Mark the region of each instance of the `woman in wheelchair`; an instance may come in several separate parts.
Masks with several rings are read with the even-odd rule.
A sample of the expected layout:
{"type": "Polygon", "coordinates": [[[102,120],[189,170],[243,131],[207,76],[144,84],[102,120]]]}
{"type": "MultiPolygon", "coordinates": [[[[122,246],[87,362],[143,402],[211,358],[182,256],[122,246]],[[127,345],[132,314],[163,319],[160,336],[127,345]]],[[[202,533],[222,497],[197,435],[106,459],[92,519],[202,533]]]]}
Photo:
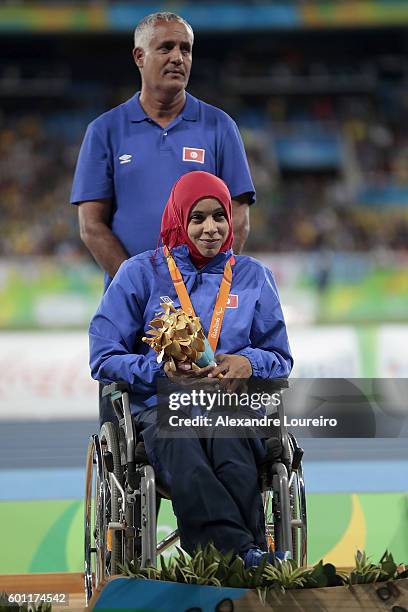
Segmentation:
{"type": "Polygon", "coordinates": [[[158,380],[165,377],[178,381],[222,377],[232,390],[237,381],[255,376],[263,379],[288,377],[292,367],[292,360],[283,316],[273,276],[261,263],[247,256],[234,256],[231,249],[233,237],[231,195],[223,181],[207,172],[195,171],[182,176],[174,185],[163,214],[161,232],[163,248],[139,254],[123,263],[104,296],[90,326],[90,362],[93,377],[103,383],[126,380],[132,391],[132,415],[142,433],[148,457],[158,479],[169,489],[178,525],[182,548],[191,554],[199,544],[204,545],[211,541],[223,552],[233,550],[243,558],[247,567],[259,564],[267,550],[262,499],[259,487],[257,465],[265,454],[264,440],[249,437],[231,438],[220,437],[200,438],[193,427],[189,438],[167,438],[156,436],[155,407],[158,380]],[[155,318],[162,302],[171,302],[177,308],[182,306],[178,295],[183,295],[183,286],[203,327],[216,342],[216,365],[194,370],[189,363],[180,365],[173,372],[169,363],[158,363],[156,354],[142,339],[151,320],[155,318]],[[223,305],[221,301],[225,292],[219,288],[229,282],[233,279],[223,305]],[[223,319],[212,314],[223,310],[223,319]]]}

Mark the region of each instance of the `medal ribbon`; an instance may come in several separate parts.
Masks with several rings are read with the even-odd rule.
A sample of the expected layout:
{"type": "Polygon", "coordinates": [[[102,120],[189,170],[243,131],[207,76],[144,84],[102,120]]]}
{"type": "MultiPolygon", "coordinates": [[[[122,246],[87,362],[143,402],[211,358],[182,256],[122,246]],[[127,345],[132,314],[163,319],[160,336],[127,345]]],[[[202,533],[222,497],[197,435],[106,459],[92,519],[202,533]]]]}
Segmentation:
{"type": "MultiPolygon", "coordinates": [[[[217,346],[221,330],[223,320],[232,282],[232,265],[236,264],[233,255],[227,262],[224,269],[223,277],[215,305],[210,325],[208,336],[208,341],[214,354],[217,346]]],[[[181,274],[168,248],[165,245],[164,250],[170,274],[182,308],[189,316],[196,316],[195,312],[186,288],[181,274]]]]}

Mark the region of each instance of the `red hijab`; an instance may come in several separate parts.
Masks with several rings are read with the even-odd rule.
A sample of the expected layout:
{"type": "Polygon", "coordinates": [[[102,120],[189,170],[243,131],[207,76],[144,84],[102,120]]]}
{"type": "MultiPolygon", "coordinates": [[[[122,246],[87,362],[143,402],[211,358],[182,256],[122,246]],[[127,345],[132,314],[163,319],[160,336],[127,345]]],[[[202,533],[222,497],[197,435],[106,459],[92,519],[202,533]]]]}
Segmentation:
{"type": "Polygon", "coordinates": [[[189,238],[187,231],[191,209],[201,200],[207,198],[216,198],[224,208],[229,227],[228,235],[220,250],[224,252],[230,248],[233,242],[232,211],[231,196],[225,183],[220,179],[212,174],[202,171],[194,171],[181,176],[174,185],[163,213],[161,227],[162,243],[170,249],[183,244],[187,246],[192,260],[196,267],[200,268],[206,265],[211,259],[202,255],[189,238]]]}

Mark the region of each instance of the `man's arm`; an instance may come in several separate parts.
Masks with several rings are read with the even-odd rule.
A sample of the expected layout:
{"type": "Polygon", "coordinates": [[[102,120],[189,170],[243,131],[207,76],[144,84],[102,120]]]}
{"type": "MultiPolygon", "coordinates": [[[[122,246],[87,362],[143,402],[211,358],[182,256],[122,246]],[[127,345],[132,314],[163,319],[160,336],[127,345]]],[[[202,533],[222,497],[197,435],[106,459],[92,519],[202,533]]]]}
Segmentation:
{"type": "Polygon", "coordinates": [[[233,249],[236,254],[239,254],[242,250],[247,239],[250,230],[249,211],[249,205],[250,197],[248,193],[245,193],[234,197],[232,200],[232,208],[233,222],[234,238],[233,249]]]}
{"type": "Polygon", "coordinates": [[[122,262],[129,258],[128,254],[125,250],[120,242],[112,232],[109,225],[111,214],[112,205],[109,199],[90,201],[83,202],[78,205],[80,236],[86,246],[102,269],[106,271],[109,276],[113,278],[122,262]]]}

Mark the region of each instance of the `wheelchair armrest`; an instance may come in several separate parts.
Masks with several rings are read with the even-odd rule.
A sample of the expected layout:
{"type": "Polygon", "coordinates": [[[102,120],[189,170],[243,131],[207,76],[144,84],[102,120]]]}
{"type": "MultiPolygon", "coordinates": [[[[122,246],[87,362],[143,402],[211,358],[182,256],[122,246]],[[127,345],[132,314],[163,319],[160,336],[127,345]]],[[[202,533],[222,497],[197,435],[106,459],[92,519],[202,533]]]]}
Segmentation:
{"type": "Polygon", "coordinates": [[[102,392],[102,397],[107,397],[105,396],[111,395],[112,399],[118,399],[112,396],[117,393],[119,398],[122,393],[130,391],[130,387],[128,383],[123,381],[112,383],[103,387],[102,392]]]}
{"type": "Polygon", "coordinates": [[[291,470],[297,471],[299,467],[304,454],[304,450],[297,444],[297,440],[293,434],[289,432],[289,438],[292,451],[292,459],[291,470]]]}
{"type": "Polygon", "coordinates": [[[262,381],[266,387],[266,391],[268,392],[273,391],[277,391],[285,389],[289,387],[289,382],[287,378],[273,378],[262,381]]]}

